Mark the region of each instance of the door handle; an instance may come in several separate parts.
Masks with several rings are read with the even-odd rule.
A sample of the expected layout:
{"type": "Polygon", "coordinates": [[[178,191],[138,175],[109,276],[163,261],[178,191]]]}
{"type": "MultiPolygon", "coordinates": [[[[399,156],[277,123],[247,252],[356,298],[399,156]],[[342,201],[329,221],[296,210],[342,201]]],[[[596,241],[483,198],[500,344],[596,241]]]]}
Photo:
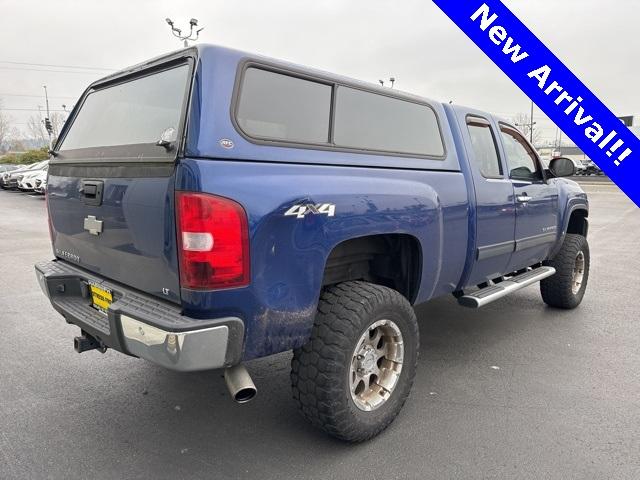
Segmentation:
{"type": "Polygon", "coordinates": [[[519,195],[516,197],[517,201],[522,203],[526,203],[532,200],[532,197],[528,196],[525,194],[523,195],[519,195]]]}

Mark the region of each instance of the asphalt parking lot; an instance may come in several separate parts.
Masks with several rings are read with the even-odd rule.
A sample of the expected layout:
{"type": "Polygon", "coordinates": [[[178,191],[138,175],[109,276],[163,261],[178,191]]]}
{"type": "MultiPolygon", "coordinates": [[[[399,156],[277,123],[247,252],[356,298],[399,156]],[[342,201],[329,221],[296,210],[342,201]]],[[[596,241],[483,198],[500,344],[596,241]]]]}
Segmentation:
{"type": "Polygon", "coordinates": [[[227,394],[220,372],[177,374],[113,351],[76,354],[71,341],[79,329],[69,325],[52,309],[38,287],[31,265],[52,256],[42,198],[0,190],[0,479],[49,478],[247,478],[378,479],[513,478],[640,479],[640,296],[638,290],[640,266],[640,209],[605,179],[581,179],[590,195],[592,268],[588,292],[581,307],[571,312],[546,309],[535,285],[478,311],[460,309],[452,298],[443,298],[417,308],[422,340],[418,374],[411,398],[394,424],[381,436],[368,443],[352,446],[332,439],[310,427],[296,411],[289,391],[289,353],[249,363],[259,393],[255,401],[236,406],[227,394]]]}

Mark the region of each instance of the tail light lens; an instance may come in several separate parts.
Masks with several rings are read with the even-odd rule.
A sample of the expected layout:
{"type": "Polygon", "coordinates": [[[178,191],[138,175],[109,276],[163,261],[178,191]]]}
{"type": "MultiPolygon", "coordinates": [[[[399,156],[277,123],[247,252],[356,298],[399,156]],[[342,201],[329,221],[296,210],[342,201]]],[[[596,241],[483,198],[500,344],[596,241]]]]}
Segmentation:
{"type": "Polygon", "coordinates": [[[216,289],[246,286],[250,281],[250,264],[247,216],[242,206],[236,202],[229,199],[207,194],[187,192],[176,192],[176,207],[181,287],[193,289],[216,289]]]}

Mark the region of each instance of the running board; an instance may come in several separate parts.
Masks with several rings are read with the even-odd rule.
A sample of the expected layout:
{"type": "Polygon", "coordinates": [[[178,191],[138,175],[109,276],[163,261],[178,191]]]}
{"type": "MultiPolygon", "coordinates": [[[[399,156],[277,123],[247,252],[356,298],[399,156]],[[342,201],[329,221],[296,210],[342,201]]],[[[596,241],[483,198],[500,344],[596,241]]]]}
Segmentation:
{"type": "Polygon", "coordinates": [[[556,270],[553,267],[543,266],[521,274],[511,277],[507,280],[481,289],[475,292],[458,298],[458,303],[462,306],[470,308],[479,308],[539,281],[556,274],[556,270]]]}

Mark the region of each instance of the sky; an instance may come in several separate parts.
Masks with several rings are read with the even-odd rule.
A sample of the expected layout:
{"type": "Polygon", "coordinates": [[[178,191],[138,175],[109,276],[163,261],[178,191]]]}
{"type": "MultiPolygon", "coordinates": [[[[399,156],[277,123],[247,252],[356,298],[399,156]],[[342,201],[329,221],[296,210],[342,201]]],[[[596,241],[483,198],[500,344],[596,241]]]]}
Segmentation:
{"type": "MultiPolygon", "coordinates": [[[[530,101],[430,0],[272,0],[199,1],[137,0],[57,0],[53,1],[0,0],[0,102],[17,127],[23,130],[30,115],[38,115],[38,106],[45,107],[42,85],[47,84],[51,109],[60,110],[74,103],[88,83],[110,72],[181,47],[181,42],[172,36],[164,19],[169,16],[183,30],[194,16],[203,28],[198,42],[218,44],[287,60],[371,82],[396,77],[396,88],[437,100],[475,107],[511,119],[519,113],[529,113],[530,101]]],[[[639,75],[640,71],[640,3],[636,0],[534,0],[503,0],[511,10],[617,115],[640,115],[639,75]]],[[[536,108],[535,118],[545,140],[555,140],[557,128],[536,108]]]]}

